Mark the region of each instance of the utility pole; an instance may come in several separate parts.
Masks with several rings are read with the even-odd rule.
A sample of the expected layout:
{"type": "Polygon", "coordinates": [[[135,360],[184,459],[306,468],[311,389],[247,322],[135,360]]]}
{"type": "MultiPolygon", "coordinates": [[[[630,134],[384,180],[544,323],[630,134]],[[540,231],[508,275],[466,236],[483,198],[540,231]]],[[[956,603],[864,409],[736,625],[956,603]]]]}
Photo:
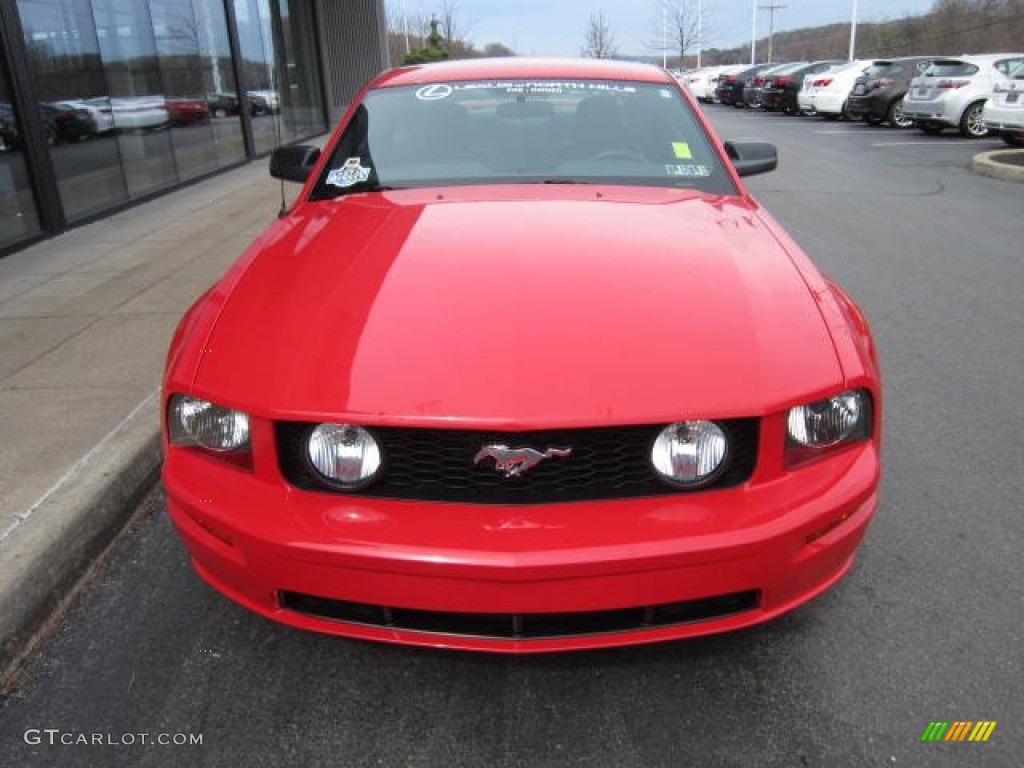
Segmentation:
{"type": "Polygon", "coordinates": [[[773,2],[758,6],[762,10],[767,10],[769,13],[769,42],[768,63],[773,62],[773,44],[774,22],[774,15],[776,10],[780,10],[788,7],[784,4],[773,2]]]}

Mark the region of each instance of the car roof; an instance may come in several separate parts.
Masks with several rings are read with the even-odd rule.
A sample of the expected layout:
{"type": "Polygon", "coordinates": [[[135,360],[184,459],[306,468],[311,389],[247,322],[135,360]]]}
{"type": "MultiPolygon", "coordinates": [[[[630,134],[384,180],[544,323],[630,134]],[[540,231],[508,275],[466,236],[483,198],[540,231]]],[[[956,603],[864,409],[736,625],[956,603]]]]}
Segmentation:
{"type": "Polygon", "coordinates": [[[935,63],[954,62],[964,62],[978,64],[990,63],[999,61],[1004,59],[1024,56],[1024,54],[1017,52],[1007,52],[1003,53],[971,54],[966,54],[958,56],[949,56],[935,57],[935,63]]]}
{"type": "Polygon", "coordinates": [[[545,78],[615,79],[659,83],[675,82],[664,69],[649,64],[603,59],[579,59],[504,57],[449,61],[403,67],[384,72],[373,81],[373,87],[386,87],[448,81],[483,80],[498,78],[545,78]]]}

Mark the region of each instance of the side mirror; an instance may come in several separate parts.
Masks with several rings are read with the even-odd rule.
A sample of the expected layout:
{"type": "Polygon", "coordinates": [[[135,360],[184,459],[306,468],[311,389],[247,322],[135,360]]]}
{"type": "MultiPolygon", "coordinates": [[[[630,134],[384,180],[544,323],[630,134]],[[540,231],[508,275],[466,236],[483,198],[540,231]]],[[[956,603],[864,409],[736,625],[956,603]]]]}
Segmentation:
{"type": "Polygon", "coordinates": [[[320,155],[320,149],[314,146],[304,145],[283,146],[274,150],[270,158],[270,175],[275,178],[302,183],[306,181],[320,155]]]}
{"type": "Polygon", "coordinates": [[[739,176],[744,177],[769,172],[775,170],[778,164],[777,150],[774,144],[768,142],[754,141],[725,141],[724,148],[739,176]]]}

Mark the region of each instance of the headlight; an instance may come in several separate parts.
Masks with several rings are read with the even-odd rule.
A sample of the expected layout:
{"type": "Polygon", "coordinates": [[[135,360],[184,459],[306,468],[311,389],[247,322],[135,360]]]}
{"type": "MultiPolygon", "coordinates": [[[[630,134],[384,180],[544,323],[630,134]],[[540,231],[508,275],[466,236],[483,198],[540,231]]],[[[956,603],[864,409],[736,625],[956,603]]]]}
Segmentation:
{"type": "Polygon", "coordinates": [[[170,400],[168,423],[171,444],[186,446],[196,446],[219,453],[249,450],[249,421],[246,413],[226,408],[204,400],[185,395],[174,395],[170,400]]]}
{"type": "Polygon", "coordinates": [[[868,439],[872,433],[872,405],[870,395],[865,390],[851,390],[826,399],[793,408],[789,411],[787,421],[787,440],[785,465],[792,466],[813,460],[829,453],[829,449],[842,448],[849,444],[868,439]]]}
{"type": "Polygon", "coordinates": [[[682,487],[693,487],[709,483],[725,468],[729,449],[729,441],[724,431],[717,424],[707,421],[688,421],[671,424],[663,429],[654,442],[651,452],[652,465],[661,478],[669,484],[682,487]]]}
{"type": "Polygon", "coordinates": [[[338,486],[349,488],[358,488],[370,483],[382,464],[378,442],[368,431],[356,425],[327,423],[317,426],[312,432],[308,440],[307,453],[312,466],[329,481],[338,486]]]}
{"type": "Polygon", "coordinates": [[[801,446],[821,448],[833,446],[856,436],[861,436],[859,429],[863,426],[865,419],[865,403],[863,394],[859,391],[848,391],[830,398],[794,408],[790,410],[787,422],[787,430],[790,440],[801,446]]]}

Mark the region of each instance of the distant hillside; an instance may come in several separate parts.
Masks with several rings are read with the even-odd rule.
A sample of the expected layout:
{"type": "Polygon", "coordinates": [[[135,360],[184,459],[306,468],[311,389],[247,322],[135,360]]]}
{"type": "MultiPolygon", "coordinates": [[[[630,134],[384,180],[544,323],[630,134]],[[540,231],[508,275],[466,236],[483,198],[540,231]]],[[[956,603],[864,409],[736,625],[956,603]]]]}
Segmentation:
{"type": "MultiPolygon", "coordinates": [[[[861,58],[876,58],[923,54],[949,54],[1024,51],[1024,0],[938,0],[930,13],[922,16],[910,16],[881,23],[859,23],[857,29],[856,57],[861,58]]],[[[850,23],[842,23],[780,32],[774,35],[772,60],[779,62],[847,57],[849,49],[850,23]]],[[[702,65],[750,62],[750,44],[730,49],[712,49],[702,52],[702,65]]],[[[756,41],[757,61],[768,61],[768,37],[756,41]]],[[[686,64],[693,66],[695,61],[688,57],[686,64]]]]}

